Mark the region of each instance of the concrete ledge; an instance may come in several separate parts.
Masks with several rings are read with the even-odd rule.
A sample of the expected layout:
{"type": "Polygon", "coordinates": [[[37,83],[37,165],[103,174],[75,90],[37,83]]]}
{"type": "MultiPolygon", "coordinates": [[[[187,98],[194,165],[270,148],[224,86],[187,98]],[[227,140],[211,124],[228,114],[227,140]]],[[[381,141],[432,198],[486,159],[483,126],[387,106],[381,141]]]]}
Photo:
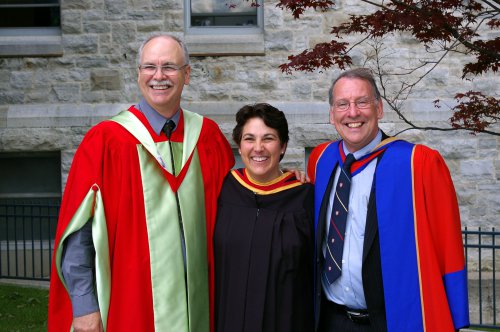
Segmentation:
{"type": "MultiPolygon", "coordinates": [[[[3,110],[1,120],[3,124],[2,127],[11,128],[50,128],[73,127],[89,127],[101,121],[108,119],[123,110],[129,109],[130,104],[61,104],[57,105],[41,104],[18,104],[6,106],[3,110]]],[[[328,124],[328,103],[316,103],[304,102],[300,103],[270,102],[285,113],[289,123],[314,124],[328,124]]],[[[234,116],[241,107],[249,103],[241,102],[182,102],[181,106],[186,109],[211,118],[221,124],[225,122],[234,125],[234,116]]]]}
{"type": "MultiPolygon", "coordinates": [[[[129,108],[131,104],[109,103],[96,104],[17,104],[0,106],[0,128],[55,128],[78,127],[89,127],[109,118],[120,112],[129,108]]],[[[285,102],[269,100],[264,100],[281,110],[286,114],[289,124],[297,124],[301,126],[310,124],[317,125],[329,125],[329,106],[327,102],[285,102]]],[[[204,115],[216,121],[221,127],[227,124],[234,125],[234,116],[238,110],[250,102],[220,101],[182,101],[181,106],[185,109],[204,115]]],[[[430,121],[429,125],[449,127],[448,118],[448,113],[437,110],[419,112],[418,120],[413,115],[411,120],[418,124],[424,124],[430,121]]],[[[404,124],[393,111],[386,110],[385,115],[381,122],[382,127],[392,127],[404,124]]],[[[422,108],[428,109],[426,105],[422,103],[422,108]]]]}
{"type": "Polygon", "coordinates": [[[5,29],[0,36],[0,57],[38,56],[62,56],[63,52],[61,32],[59,28],[33,29],[14,29],[5,29]]]}
{"type": "Polygon", "coordinates": [[[213,56],[236,55],[265,55],[264,38],[263,33],[249,34],[224,34],[215,33],[211,34],[186,34],[184,39],[189,49],[190,56],[213,56]]]}
{"type": "Polygon", "coordinates": [[[49,289],[49,288],[50,281],[32,280],[10,279],[4,278],[0,278],[0,284],[27,287],[41,288],[45,289],[49,289]]]}
{"type": "MultiPolygon", "coordinates": [[[[284,102],[266,101],[279,109],[285,113],[289,124],[295,123],[306,124],[325,124],[329,123],[328,109],[328,103],[312,102],[284,102]]],[[[227,122],[234,126],[236,112],[243,106],[252,103],[246,102],[222,102],[185,102],[181,103],[181,106],[186,109],[206,116],[221,124],[227,122]]]]}
{"type": "Polygon", "coordinates": [[[7,128],[54,128],[77,127],[89,127],[109,118],[123,110],[127,109],[131,105],[117,104],[108,104],[104,105],[84,104],[75,105],[71,104],[63,104],[55,105],[43,104],[13,105],[9,106],[5,120],[7,128]]]}

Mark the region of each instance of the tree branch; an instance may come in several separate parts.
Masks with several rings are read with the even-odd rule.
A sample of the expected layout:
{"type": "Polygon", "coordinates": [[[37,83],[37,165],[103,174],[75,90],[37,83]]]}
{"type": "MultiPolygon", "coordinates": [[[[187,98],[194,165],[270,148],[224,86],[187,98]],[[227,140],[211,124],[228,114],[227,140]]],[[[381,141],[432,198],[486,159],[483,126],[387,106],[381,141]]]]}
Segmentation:
{"type": "MultiPolygon", "coordinates": [[[[497,99],[470,92],[456,95],[466,99],[449,110],[455,111],[450,121],[452,128],[442,128],[430,126],[417,126],[404,115],[403,105],[413,92],[452,52],[475,57],[472,61],[463,65],[462,80],[467,75],[477,76],[488,71],[497,72],[500,68],[500,37],[492,37],[487,33],[500,27],[500,0],[451,0],[443,1],[421,0],[361,0],[377,9],[366,15],[349,15],[349,20],[331,28],[331,33],[335,36],[330,43],[322,43],[295,56],[288,56],[289,63],[279,66],[283,71],[289,73],[293,70],[312,71],[318,68],[326,69],[335,66],[341,69],[352,65],[351,53],[355,48],[372,40],[373,53],[365,53],[364,65],[370,68],[369,64],[373,60],[382,93],[382,98],[404,123],[412,128],[424,130],[465,130],[500,135],[493,130],[486,130],[487,127],[498,123],[500,111],[497,99]],[[394,62],[386,52],[384,37],[397,32],[411,34],[429,56],[419,59],[409,59],[409,66],[394,68],[394,62]],[[355,33],[361,34],[363,38],[354,42],[342,42],[342,36],[355,33]],[[391,76],[398,77],[397,87],[391,80],[391,76]]],[[[314,8],[326,0],[280,0],[279,6],[292,10],[294,17],[298,18],[305,8],[314,8]]]]}

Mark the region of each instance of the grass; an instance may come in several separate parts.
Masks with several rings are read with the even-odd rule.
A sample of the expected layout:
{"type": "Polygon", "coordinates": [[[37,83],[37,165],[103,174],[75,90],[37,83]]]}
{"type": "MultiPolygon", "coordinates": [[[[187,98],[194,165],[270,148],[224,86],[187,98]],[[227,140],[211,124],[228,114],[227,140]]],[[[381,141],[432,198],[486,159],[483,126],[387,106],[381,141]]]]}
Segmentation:
{"type": "MultiPolygon", "coordinates": [[[[36,331],[47,331],[48,289],[30,287],[13,285],[0,284],[0,332],[13,332],[36,331]]],[[[477,331],[499,331],[499,329],[479,328],[473,328],[477,331]]]]}
{"type": "Polygon", "coordinates": [[[15,286],[13,285],[6,285],[0,284],[0,332],[48,331],[47,330],[48,289],[15,286]]]}

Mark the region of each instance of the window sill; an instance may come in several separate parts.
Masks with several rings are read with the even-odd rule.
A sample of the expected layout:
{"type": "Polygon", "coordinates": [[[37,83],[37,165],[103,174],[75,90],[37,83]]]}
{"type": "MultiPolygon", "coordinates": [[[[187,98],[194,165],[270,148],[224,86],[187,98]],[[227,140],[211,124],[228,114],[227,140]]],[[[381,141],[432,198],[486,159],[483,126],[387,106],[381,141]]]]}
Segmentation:
{"type": "Polygon", "coordinates": [[[42,56],[63,56],[62,39],[60,29],[0,29],[0,57],[42,56]]]}
{"type": "Polygon", "coordinates": [[[190,56],[217,56],[240,55],[265,55],[264,38],[263,33],[256,33],[254,34],[186,34],[184,38],[189,50],[190,56]]]}

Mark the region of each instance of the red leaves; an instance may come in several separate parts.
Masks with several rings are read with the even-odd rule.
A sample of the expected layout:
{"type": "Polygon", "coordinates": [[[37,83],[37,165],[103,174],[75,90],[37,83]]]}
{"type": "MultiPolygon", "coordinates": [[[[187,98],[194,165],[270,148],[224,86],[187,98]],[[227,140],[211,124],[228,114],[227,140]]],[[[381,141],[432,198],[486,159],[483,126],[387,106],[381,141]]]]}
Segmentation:
{"type": "Polygon", "coordinates": [[[300,55],[292,55],[288,57],[289,63],[280,65],[280,69],[284,72],[291,74],[292,70],[307,71],[311,72],[318,68],[327,69],[334,65],[338,66],[340,69],[344,69],[348,64],[349,66],[352,62],[351,58],[347,55],[346,50],[347,43],[334,41],[333,40],[329,43],[324,43],[318,44],[311,50],[304,50],[300,55]]]}
{"type": "Polygon", "coordinates": [[[490,70],[494,72],[498,71],[500,64],[500,37],[496,38],[491,40],[484,41],[480,40],[473,42],[471,48],[472,52],[476,57],[477,62],[473,63],[469,63],[464,66],[462,79],[468,74],[479,75],[490,70]]]}
{"type": "Polygon", "coordinates": [[[333,6],[334,6],[334,2],[330,0],[280,0],[276,6],[284,10],[290,10],[294,18],[298,19],[305,10],[309,8],[316,9],[325,10],[333,6]]]}
{"type": "Polygon", "coordinates": [[[498,19],[493,19],[488,22],[487,21],[487,25],[491,27],[492,29],[496,28],[500,28],[500,20],[498,19]]]}
{"type": "Polygon", "coordinates": [[[459,104],[453,108],[454,113],[450,120],[451,123],[454,128],[467,128],[473,130],[473,133],[483,132],[488,126],[498,122],[500,114],[500,100],[493,97],[483,95],[481,92],[473,91],[469,91],[465,93],[459,93],[455,95],[455,98],[459,104]]]}
{"type": "MultiPolygon", "coordinates": [[[[348,21],[332,27],[331,33],[336,40],[341,39],[344,35],[356,33],[365,35],[369,39],[380,37],[396,32],[408,32],[427,50],[440,44],[442,51],[453,51],[470,54],[474,57],[473,61],[464,65],[462,79],[467,75],[480,75],[489,71],[498,72],[500,65],[500,37],[493,38],[498,34],[489,31],[500,28],[500,9],[488,2],[473,0],[386,0],[382,1],[360,0],[378,9],[368,15],[350,15],[348,21]]],[[[348,53],[349,44],[333,40],[329,43],[322,43],[297,55],[288,56],[289,62],[280,66],[282,72],[290,73],[294,70],[313,71],[318,68],[325,69],[336,66],[342,69],[351,64],[351,58],[348,53]]],[[[480,131],[498,120],[500,109],[497,99],[483,96],[480,92],[469,92],[455,96],[462,101],[454,108],[455,113],[451,120],[453,126],[469,128],[475,132],[480,131]]],[[[279,0],[277,7],[291,11],[296,20],[308,9],[327,9],[334,5],[333,0],[279,0]]]]}

